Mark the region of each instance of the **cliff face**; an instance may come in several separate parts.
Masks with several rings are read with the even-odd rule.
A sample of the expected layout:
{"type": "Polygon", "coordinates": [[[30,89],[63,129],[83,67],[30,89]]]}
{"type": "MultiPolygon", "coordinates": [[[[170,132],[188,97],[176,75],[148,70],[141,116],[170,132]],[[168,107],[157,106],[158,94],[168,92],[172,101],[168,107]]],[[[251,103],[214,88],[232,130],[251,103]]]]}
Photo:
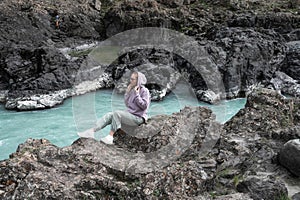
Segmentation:
{"type": "Polygon", "coordinates": [[[62,148],[56,147],[46,140],[29,139],[18,147],[17,151],[11,155],[9,159],[0,162],[0,199],[22,199],[26,198],[35,199],[61,198],[70,199],[100,199],[104,198],[113,199],[154,199],[159,198],[170,199],[269,199],[286,198],[295,194],[290,188],[299,186],[286,183],[286,180],[297,180],[293,174],[298,172],[294,166],[300,166],[300,160],[295,160],[299,154],[299,143],[293,139],[300,138],[299,127],[300,123],[299,100],[286,100],[273,91],[263,89],[254,92],[249,96],[246,107],[223,126],[214,121],[215,117],[207,108],[186,108],[169,116],[164,115],[152,117],[148,124],[144,124],[126,134],[117,132],[114,139],[115,145],[110,146],[92,139],[80,138],[70,146],[62,148]],[[293,150],[295,156],[291,157],[289,148],[293,150]],[[282,167],[279,163],[283,164],[286,168],[282,167]]]}
{"type": "Polygon", "coordinates": [[[58,1],[1,1],[0,6],[1,29],[0,34],[0,90],[9,90],[7,97],[13,98],[28,96],[35,94],[47,94],[56,91],[72,87],[74,79],[74,75],[78,70],[80,62],[69,61],[57,47],[67,47],[71,45],[75,42],[80,44],[84,40],[89,39],[93,40],[100,39],[100,35],[97,31],[98,23],[100,16],[99,11],[95,9],[94,1],[66,1],[62,2],[58,1]],[[56,16],[59,15],[59,27],[56,27],[56,16]]]}
{"type": "MultiPolygon", "coordinates": [[[[73,48],[79,45],[100,41],[126,30],[141,27],[156,27],[167,28],[178,31],[194,38],[207,50],[210,62],[217,66],[222,75],[227,97],[232,98],[243,96],[255,85],[261,84],[265,87],[273,88],[275,84],[269,83],[276,71],[281,71],[299,81],[298,71],[299,39],[299,1],[293,1],[179,1],[142,0],[138,1],[101,1],[97,0],[59,1],[33,1],[29,0],[24,2],[14,1],[2,1],[0,11],[1,24],[0,37],[0,89],[6,91],[0,101],[8,102],[6,107],[12,109],[18,109],[17,100],[28,99],[30,95],[47,93],[73,87],[75,77],[79,70],[81,64],[87,61],[85,56],[89,51],[79,53],[75,59],[69,59],[61,49],[66,47],[73,48]],[[56,26],[56,16],[58,16],[58,26],[56,26]]],[[[169,56],[173,57],[171,67],[181,72],[181,68],[188,71],[191,83],[199,99],[203,100],[207,99],[206,91],[207,87],[201,76],[196,74],[193,66],[169,52],[161,53],[158,59],[149,60],[149,56],[158,56],[155,50],[152,54],[142,53],[145,57],[141,60],[135,60],[135,56],[131,56],[126,60],[122,60],[117,64],[117,68],[121,66],[123,71],[135,65],[140,65],[150,62],[155,65],[169,56]]],[[[108,70],[111,82],[115,69],[113,64],[108,70]]],[[[215,100],[207,98],[210,103],[215,100]]]]}

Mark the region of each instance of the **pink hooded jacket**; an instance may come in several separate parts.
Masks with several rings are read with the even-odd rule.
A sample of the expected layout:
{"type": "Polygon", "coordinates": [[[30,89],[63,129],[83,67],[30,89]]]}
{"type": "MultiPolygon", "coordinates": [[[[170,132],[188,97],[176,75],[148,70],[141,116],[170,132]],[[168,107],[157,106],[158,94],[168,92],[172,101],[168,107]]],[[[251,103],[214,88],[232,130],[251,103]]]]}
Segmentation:
{"type": "Polygon", "coordinates": [[[150,100],[150,95],[149,91],[144,85],[146,84],[147,80],[144,74],[138,72],[138,77],[137,84],[140,88],[138,95],[134,89],[131,90],[127,93],[125,93],[125,104],[127,107],[129,112],[134,115],[144,118],[145,122],[148,118],[147,114],[151,99],[150,100]]]}

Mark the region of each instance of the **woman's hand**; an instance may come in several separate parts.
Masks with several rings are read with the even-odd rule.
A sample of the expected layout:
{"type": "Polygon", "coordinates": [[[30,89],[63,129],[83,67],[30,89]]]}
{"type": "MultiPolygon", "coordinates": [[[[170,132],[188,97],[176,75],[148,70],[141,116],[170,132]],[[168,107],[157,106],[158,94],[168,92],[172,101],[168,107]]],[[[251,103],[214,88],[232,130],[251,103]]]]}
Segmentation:
{"type": "Polygon", "coordinates": [[[136,93],[138,94],[140,90],[140,88],[141,87],[137,86],[135,88],[136,93]]]}
{"type": "Polygon", "coordinates": [[[133,87],[131,84],[129,84],[126,90],[126,93],[130,92],[133,87]]]}

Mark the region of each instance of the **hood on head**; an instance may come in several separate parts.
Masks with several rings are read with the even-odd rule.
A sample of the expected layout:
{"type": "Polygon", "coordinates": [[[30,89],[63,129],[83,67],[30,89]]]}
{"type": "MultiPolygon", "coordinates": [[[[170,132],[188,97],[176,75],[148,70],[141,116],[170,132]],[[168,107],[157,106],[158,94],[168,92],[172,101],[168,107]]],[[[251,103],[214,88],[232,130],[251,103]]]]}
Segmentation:
{"type": "Polygon", "coordinates": [[[147,82],[147,80],[144,74],[140,72],[136,72],[138,73],[138,79],[137,84],[138,86],[145,85],[147,82]]]}

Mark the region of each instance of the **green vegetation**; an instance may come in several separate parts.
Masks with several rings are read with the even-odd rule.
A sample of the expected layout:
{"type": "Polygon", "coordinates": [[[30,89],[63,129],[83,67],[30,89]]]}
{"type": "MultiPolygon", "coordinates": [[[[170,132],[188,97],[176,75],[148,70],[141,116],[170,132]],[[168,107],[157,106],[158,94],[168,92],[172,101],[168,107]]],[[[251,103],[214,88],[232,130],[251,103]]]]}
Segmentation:
{"type": "Polygon", "coordinates": [[[193,9],[198,8],[208,9],[210,6],[207,2],[208,1],[203,0],[200,0],[196,1],[192,4],[189,5],[189,8],[193,9]]]}
{"type": "Polygon", "coordinates": [[[181,27],[181,31],[180,29],[181,32],[192,31],[194,29],[191,27],[181,27]]]}
{"type": "Polygon", "coordinates": [[[223,169],[225,170],[218,171],[216,177],[218,178],[219,177],[223,177],[227,175],[228,173],[229,175],[230,170],[228,169],[223,169]]]}
{"type": "Polygon", "coordinates": [[[287,194],[281,194],[280,196],[275,198],[275,200],[291,200],[290,196],[289,198],[287,194]]]}
{"type": "Polygon", "coordinates": [[[235,187],[236,188],[240,181],[241,183],[242,180],[242,176],[240,175],[235,175],[233,179],[233,183],[235,187]]]}
{"type": "Polygon", "coordinates": [[[72,51],[68,54],[72,57],[79,57],[88,55],[92,50],[93,49],[85,49],[87,50],[77,51],[72,51]]]}
{"type": "Polygon", "coordinates": [[[79,57],[86,56],[90,54],[94,60],[102,64],[109,64],[116,60],[118,57],[119,52],[121,48],[122,47],[114,46],[98,46],[100,47],[86,49],[81,51],[72,51],[68,54],[72,57],[79,57]]]}
{"type": "Polygon", "coordinates": [[[85,157],[82,158],[82,159],[85,163],[90,164],[88,163],[92,163],[89,158],[85,157]]]}
{"type": "Polygon", "coordinates": [[[155,195],[153,196],[159,197],[160,195],[160,190],[159,189],[155,189],[153,193],[155,195]]]}
{"type": "Polygon", "coordinates": [[[129,189],[133,189],[137,187],[141,186],[141,183],[139,179],[137,179],[131,182],[127,182],[127,186],[129,189]]]}
{"type": "Polygon", "coordinates": [[[210,195],[213,199],[217,197],[217,193],[214,191],[213,191],[209,193],[210,195]]]}

